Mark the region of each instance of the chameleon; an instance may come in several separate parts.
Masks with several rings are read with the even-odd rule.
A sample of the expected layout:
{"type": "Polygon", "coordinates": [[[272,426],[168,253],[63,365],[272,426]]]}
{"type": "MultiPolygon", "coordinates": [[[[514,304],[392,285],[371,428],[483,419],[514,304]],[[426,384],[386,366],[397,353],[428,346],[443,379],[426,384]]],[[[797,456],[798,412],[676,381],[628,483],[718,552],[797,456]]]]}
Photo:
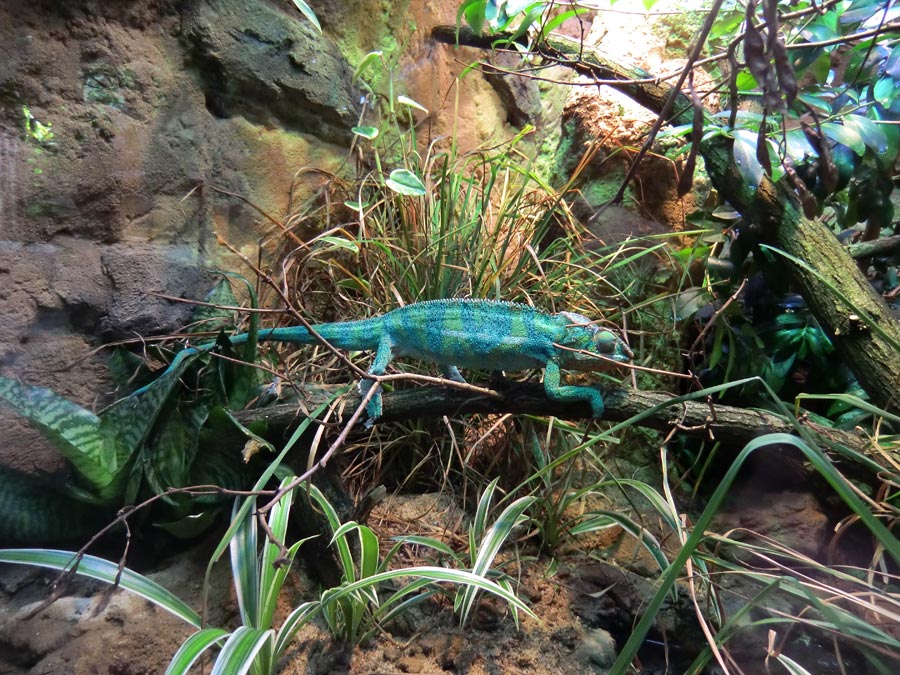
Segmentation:
{"type": "MultiPolygon", "coordinates": [[[[313,330],[333,347],[349,351],[373,351],[375,355],[368,374],[382,376],[394,357],[410,357],[438,364],[447,379],[464,383],[459,367],[500,371],[544,368],[543,385],[548,398],[564,402],[588,401],[594,417],[601,417],[605,408],[602,393],[591,386],[561,385],[561,369],[599,370],[610,362],[628,363],[634,354],[615,330],[598,326],[582,315],[569,312],[550,314],[521,303],[468,299],[445,299],[413,303],[372,318],[314,325],[313,330]]],[[[257,340],[315,345],[319,341],[303,326],[291,326],[258,330],[257,340]]],[[[369,424],[382,415],[381,395],[378,391],[371,398],[367,408],[369,424]]],[[[176,367],[178,361],[200,350],[209,350],[211,345],[181,350],[168,369],[176,367]]],[[[361,380],[359,387],[360,395],[365,396],[374,384],[374,380],[361,380]]],[[[234,345],[246,343],[251,335],[246,333],[227,338],[234,345]]]]}

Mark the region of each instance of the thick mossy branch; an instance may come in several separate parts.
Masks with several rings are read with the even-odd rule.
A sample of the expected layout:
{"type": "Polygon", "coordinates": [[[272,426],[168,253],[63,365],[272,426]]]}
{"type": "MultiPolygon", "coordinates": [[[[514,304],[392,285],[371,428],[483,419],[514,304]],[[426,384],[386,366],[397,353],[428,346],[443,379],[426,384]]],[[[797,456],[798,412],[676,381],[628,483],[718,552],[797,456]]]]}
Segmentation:
{"type": "MultiPolygon", "coordinates": [[[[823,224],[804,217],[795,194],[784,179],[776,184],[764,178],[756,190],[743,182],[733,158],[731,140],[721,134],[705,140],[700,149],[710,180],[719,193],[752,224],[760,228],[761,239],[789,256],[778,262],[788,266],[798,290],[804,295],[812,312],[832,336],[836,348],[876,405],[891,410],[900,410],[900,324],[837,239],[823,224]],[[798,265],[791,257],[803,262],[798,265]]],[[[640,69],[624,65],[576,41],[553,35],[539,47],[541,55],[550,60],[607,82],[650,110],[659,113],[673,89],[665,83],[634,81],[648,79],[648,74],[640,69]]],[[[688,97],[678,92],[670,121],[674,124],[691,124],[692,104],[688,97]]],[[[458,41],[461,45],[490,48],[498,37],[484,38],[461,28],[458,41]]],[[[457,42],[457,32],[454,26],[438,26],[432,33],[436,40],[453,44],[457,42]]]]}

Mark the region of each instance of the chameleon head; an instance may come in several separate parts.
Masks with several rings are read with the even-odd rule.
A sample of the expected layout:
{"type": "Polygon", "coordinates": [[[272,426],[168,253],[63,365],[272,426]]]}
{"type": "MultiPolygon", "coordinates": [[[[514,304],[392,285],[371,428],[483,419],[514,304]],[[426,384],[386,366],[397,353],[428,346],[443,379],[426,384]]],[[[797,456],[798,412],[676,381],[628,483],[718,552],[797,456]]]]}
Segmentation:
{"type": "Polygon", "coordinates": [[[560,344],[560,362],[565,368],[579,370],[601,370],[611,365],[611,362],[626,363],[631,361],[634,355],[617,331],[596,325],[587,318],[578,314],[564,312],[560,315],[567,321],[565,335],[560,344]]]}

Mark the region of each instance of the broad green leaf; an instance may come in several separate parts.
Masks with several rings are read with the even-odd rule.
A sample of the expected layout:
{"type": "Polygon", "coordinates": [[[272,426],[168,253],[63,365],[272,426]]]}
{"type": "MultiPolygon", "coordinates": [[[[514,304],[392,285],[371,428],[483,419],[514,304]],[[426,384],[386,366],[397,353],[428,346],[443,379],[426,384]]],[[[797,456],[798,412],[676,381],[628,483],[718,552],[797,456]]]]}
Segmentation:
{"type": "Polygon", "coordinates": [[[796,163],[802,163],[808,159],[817,157],[817,153],[810,143],[803,131],[799,128],[790,130],[785,134],[786,154],[796,163]]]}
{"type": "Polygon", "coordinates": [[[860,156],[865,155],[865,143],[859,133],[849,126],[829,122],[821,124],[822,132],[829,138],[837,142],[850,148],[856,154],[860,156]]]}
{"type": "Polygon", "coordinates": [[[900,81],[895,81],[892,77],[886,76],[879,79],[874,86],[873,93],[875,100],[886,108],[890,108],[893,101],[896,97],[898,92],[898,86],[900,86],[900,81]]]}
{"type": "Polygon", "coordinates": [[[352,82],[356,83],[368,66],[381,59],[383,55],[381,51],[373,51],[368,53],[363,57],[353,73],[352,82]]]}
{"type": "MultiPolygon", "coordinates": [[[[138,595],[199,629],[201,625],[201,617],[182,601],[169,591],[150,579],[127,568],[123,568],[118,586],[138,595]]],[[[50,549],[0,549],[0,562],[18,564],[23,564],[63,571],[70,570],[76,556],[73,552],[50,549]]],[[[77,574],[102,581],[111,584],[115,582],[120,570],[118,564],[90,555],[84,555],[76,570],[77,574]]]]}
{"type": "Polygon", "coordinates": [[[235,309],[224,309],[223,307],[236,307],[240,305],[234,294],[230,280],[225,276],[217,282],[204,299],[205,304],[196,306],[191,314],[191,321],[187,329],[188,333],[214,331],[222,329],[229,330],[234,326],[235,309]]]}
{"type": "Polygon", "coordinates": [[[386,180],[386,184],[389,188],[398,193],[405,196],[423,196],[427,193],[425,186],[419,178],[413,173],[406,169],[396,169],[391,172],[390,177],[386,180]]]}
{"type": "MultiPolygon", "coordinates": [[[[885,136],[886,144],[885,152],[876,154],[876,158],[879,168],[886,169],[892,167],[900,150],[900,130],[895,124],[880,124],[879,127],[885,136]]],[[[889,119],[890,115],[877,108],[871,112],[878,120],[889,119]]]]}
{"type": "MultiPolygon", "coordinates": [[[[577,7],[574,9],[563,12],[549,20],[541,29],[541,35],[545,37],[558,27],[568,20],[590,11],[584,7],[577,7]]],[[[652,2],[656,0],[645,0],[645,2],[652,2]]]]}
{"type": "Polygon", "coordinates": [[[745,68],[738,72],[736,76],[736,86],[739,92],[749,92],[756,91],[758,87],[757,81],[747,68],[745,68]]]}
{"type": "Polygon", "coordinates": [[[475,34],[480,35],[486,18],[487,0],[467,0],[461,3],[457,12],[456,22],[457,32],[461,24],[462,17],[465,16],[466,22],[475,34]]]}
{"type": "MultiPolygon", "coordinates": [[[[105,447],[104,439],[101,434],[99,417],[47,388],[29,385],[0,375],[0,398],[14,411],[28,420],[71,463],[82,478],[95,489],[104,488],[110,484],[116,474],[115,447],[105,447]]],[[[114,443],[115,439],[110,437],[109,442],[114,443]]]]}

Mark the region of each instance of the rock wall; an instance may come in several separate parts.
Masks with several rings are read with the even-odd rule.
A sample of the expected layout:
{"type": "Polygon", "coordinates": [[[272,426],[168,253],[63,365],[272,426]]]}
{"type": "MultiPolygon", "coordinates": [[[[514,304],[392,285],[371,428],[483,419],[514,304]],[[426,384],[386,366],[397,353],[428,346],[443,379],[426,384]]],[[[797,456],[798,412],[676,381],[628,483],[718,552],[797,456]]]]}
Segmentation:
{"type": "MultiPolygon", "coordinates": [[[[431,25],[454,21],[458,2],[386,3],[375,0],[310,2],[325,29],[322,36],[285,0],[0,0],[0,373],[50,387],[83,405],[104,406],[116,395],[106,376],[105,354],[94,349],[110,341],[169,333],[183,325],[190,307],[157,297],[203,298],[216,268],[238,269],[239,263],[217,244],[217,236],[252,257],[258,241],[272,227],[254,206],[279,219],[322,178],[297,172],[305,166],[338,172],[348,159],[349,130],[358,120],[363,91],[352,80],[354,68],[369,50],[383,49],[398,87],[431,110],[419,136],[423,142],[454,131],[463,151],[516,132],[505,120],[512,116],[489,83],[476,71],[459,83],[456,76],[480,54],[433,44],[429,37],[431,25]]],[[[0,462],[20,467],[53,467],[57,461],[26,424],[0,409],[0,462]]]]}

